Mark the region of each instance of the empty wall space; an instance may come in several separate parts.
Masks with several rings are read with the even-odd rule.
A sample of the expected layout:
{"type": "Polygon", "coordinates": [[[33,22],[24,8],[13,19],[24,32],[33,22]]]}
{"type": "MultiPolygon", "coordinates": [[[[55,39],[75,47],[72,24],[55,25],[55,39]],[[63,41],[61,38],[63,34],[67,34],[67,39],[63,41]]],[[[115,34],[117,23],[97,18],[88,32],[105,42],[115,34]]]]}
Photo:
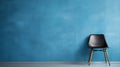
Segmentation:
{"type": "MultiPolygon", "coordinates": [[[[0,62],[87,62],[89,55],[88,40],[90,34],[105,34],[106,39],[109,46],[108,50],[110,59],[112,61],[120,61],[120,50],[119,52],[120,46],[120,5],[120,1],[118,0],[0,0],[0,62]]],[[[93,61],[104,61],[104,56],[102,52],[95,52],[93,56],[93,61]]]]}

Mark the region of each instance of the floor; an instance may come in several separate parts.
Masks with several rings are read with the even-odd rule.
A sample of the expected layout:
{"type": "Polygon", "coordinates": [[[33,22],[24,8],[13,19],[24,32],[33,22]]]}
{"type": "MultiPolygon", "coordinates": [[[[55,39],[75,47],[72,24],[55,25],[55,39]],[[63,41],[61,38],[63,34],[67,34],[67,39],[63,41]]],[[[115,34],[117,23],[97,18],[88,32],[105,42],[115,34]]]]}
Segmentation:
{"type": "Polygon", "coordinates": [[[120,63],[111,63],[111,65],[110,66],[104,63],[94,63],[90,65],[85,64],[73,63],[0,63],[0,67],[120,67],[120,63]]]}

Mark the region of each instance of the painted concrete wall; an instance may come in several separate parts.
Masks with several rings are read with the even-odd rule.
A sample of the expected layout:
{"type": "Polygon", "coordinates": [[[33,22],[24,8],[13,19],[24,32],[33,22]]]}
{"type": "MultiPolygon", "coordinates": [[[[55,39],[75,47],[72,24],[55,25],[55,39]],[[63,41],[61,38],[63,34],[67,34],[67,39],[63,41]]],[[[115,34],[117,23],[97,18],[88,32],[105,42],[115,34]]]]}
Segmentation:
{"type": "MultiPolygon", "coordinates": [[[[100,33],[105,34],[107,42],[109,46],[108,52],[109,52],[110,57],[111,61],[120,61],[120,50],[119,52],[120,46],[120,6],[120,1],[118,0],[0,0],[0,61],[34,61],[38,62],[51,61],[73,62],[74,61],[87,62],[89,54],[88,42],[88,38],[89,34],[93,34],[100,33]]],[[[103,54],[102,52],[95,52],[94,56],[93,61],[104,61],[103,54]]]]}

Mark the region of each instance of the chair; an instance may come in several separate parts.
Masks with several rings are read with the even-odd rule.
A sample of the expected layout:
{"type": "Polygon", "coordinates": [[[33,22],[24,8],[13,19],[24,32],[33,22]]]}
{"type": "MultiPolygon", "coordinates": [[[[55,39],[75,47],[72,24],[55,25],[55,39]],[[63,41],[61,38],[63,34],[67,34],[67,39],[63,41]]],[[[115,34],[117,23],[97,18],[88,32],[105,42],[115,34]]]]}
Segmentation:
{"type": "Polygon", "coordinates": [[[104,34],[91,34],[89,40],[89,46],[91,49],[89,58],[88,63],[89,66],[91,64],[92,56],[94,51],[103,51],[104,53],[104,57],[107,64],[107,60],[109,65],[110,65],[110,62],[107,51],[108,46],[105,39],[104,34]],[[93,48],[100,48],[102,50],[96,50],[93,48]]]}

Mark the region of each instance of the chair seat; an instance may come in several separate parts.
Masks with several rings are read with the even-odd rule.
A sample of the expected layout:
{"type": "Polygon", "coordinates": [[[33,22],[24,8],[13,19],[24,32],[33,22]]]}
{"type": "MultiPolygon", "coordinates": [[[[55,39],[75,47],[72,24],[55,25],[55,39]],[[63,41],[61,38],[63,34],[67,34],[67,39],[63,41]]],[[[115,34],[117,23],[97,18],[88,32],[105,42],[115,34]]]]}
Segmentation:
{"type": "Polygon", "coordinates": [[[97,44],[93,45],[89,45],[90,48],[108,48],[108,46],[103,44],[97,44]]]}

